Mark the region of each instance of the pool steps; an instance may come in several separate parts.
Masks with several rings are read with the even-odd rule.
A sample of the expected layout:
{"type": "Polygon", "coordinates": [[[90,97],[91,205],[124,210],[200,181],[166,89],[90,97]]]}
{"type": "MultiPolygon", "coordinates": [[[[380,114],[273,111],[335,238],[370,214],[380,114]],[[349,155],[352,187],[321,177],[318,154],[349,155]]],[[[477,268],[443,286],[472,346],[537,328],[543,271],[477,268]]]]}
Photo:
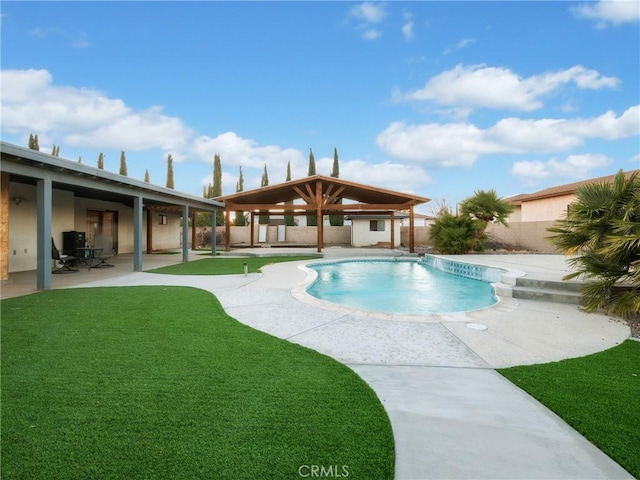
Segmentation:
{"type": "Polygon", "coordinates": [[[487,281],[493,284],[495,294],[499,296],[576,305],[581,304],[581,289],[583,284],[579,282],[537,279],[526,277],[524,272],[506,270],[492,267],[471,264],[426,254],[422,262],[433,267],[449,273],[487,281]]]}

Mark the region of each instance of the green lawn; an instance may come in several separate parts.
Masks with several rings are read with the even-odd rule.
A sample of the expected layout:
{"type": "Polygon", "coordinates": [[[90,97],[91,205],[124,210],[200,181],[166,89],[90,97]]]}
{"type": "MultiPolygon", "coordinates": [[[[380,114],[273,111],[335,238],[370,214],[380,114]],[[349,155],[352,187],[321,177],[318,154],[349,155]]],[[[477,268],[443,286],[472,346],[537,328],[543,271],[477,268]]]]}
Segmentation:
{"type": "Polygon", "coordinates": [[[311,256],[284,256],[282,257],[270,257],[222,258],[206,258],[168,266],[150,270],[147,272],[154,273],[181,275],[215,275],[238,274],[244,273],[244,263],[247,263],[249,273],[259,272],[262,266],[275,263],[317,259],[319,257],[311,256]]]}
{"type": "Polygon", "coordinates": [[[394,442],[388,416],[373,391],[350,369],[329,357],[249,328],[227,316],[214,295],[191,287],[137,287],[48,290],[1,301],[2,419],[2,479],[275,479],[300,478],[299,469],[305,465],[336,466],[356,479],[392,479],[394,472],[394,442]]]}
{"type": "Polygon", "coordinates": [[[500,373],[547,406],[637,478],[640,478],[640,342],[628,340],[617,347],[589,356],[546,364],[516,367],[499,370],[500,373]]]}

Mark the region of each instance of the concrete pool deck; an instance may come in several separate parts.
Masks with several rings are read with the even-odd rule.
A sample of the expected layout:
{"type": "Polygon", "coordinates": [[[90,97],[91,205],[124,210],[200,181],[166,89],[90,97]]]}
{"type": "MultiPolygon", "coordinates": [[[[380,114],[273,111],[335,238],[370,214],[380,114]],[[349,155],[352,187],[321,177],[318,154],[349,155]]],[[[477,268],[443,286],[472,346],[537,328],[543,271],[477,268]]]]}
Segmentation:
{"type": "MultiPolygon", "coordinates": [[[[494,369],[506,366],[546,362],[581,356],[613,347],[629,337],[628,325],[604,315],[583,313],[575,306],[511,299],[496,307],[465,315],[437,316],[419,320],[369,315],[365,312],[323,308],[311,302],[300,301],[291,292],[305,282],[307,274],[300,267],[303,261],[266,266],[261,274],[221,276],[173,276],[134,272],[118,274],[114,271],[95,281],[81,283],[83,287],[149,285],[180,285],[197,287],[214,293],[230,316],[250,326],[333,357],[353,369],[373,388],[388,412],[396,444],[396,479],[477,479],[484,478],[561,479],[632,478],[627,472],[541,404],[498,374],[494,369]],[[483,324],[487,330],[469,329],[468,324],[483,324]]],[[[555,255],[480,255],[455,258],[473,263],[516,269],[546,279],[561,278],[568,270],[563,257],[555,255]]],[[[325,249],[325,258],[354,256],[352,249],[325,249]]],[[[292,253],[310,253],[309,248],[292,253]]],[[[367,252],[379,256],[384,251],[367,252]]]]}

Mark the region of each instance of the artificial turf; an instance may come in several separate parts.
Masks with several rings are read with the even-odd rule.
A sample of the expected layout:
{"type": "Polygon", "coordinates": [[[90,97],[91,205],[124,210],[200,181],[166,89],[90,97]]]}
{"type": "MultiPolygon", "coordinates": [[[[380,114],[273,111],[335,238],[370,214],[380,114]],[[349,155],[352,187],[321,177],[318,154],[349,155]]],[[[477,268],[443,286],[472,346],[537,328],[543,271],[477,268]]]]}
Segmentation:
{"type": "Polygon", "coordinates": [[[167,266],[149,270],[150,273],[155,273],[181,275],[211,275],[244,274],[244,265],[246,262],[249,273],[259,272],[262,267],[269,264],[295,261],[316,259],[319,257],[311,256],[283,256],[281,257],[246,257],[240,258],[236,257],[224,258],[206,258],[167,266]]]}
{"type": "Polygon", "coordinates": [[[394,442],[388,416],[371,388],[347,367],[324,355],[249,328],[227,315],[213,294],[188,287],[146,287],[140,286],[46,291],[1,301],[1,348],[2,371],[1,412],[2,479],[275,479],[300,478],[315,466],[356,479],[392,479],[394,474],[394,442]]]}
{"type": "Polygon", "coordinates": [[[633,475],[640,479],[640,342],[628,340],[620,345],[605,351],[583,357],[545,364],[515,367],[497,370],[503,375],[552,410],[633,475]]]}

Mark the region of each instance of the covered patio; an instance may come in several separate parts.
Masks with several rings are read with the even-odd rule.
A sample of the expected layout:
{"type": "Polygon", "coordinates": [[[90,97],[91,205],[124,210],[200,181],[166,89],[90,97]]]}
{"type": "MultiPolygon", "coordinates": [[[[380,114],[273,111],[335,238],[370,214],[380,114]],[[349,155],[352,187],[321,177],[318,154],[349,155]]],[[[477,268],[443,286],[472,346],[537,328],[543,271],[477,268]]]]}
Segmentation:
{"type": "Polygon", "coordinates": [[[215,199],[225,203],[226,247],[227,251],[231,249],[230,212],[250,212],[251,242],[249,247],[254,248],[255,215],[282,214],[298,216],[315,215],[317,219],[317,251],[321,253],[324,246],[324,215],[347,215],[352,216],[378,214],[389,215],[391,220],[391,229],[390,248],[394,249],[397,241],[394,228],[397,212],[408,212],[410,222],[409,250],[412,254],[415,250],[414,217],[414,207],[429,202],[429,198],[379,188],[347,181],[338,178],[316,175],[279,184],[223,196],[215,199]]]}

